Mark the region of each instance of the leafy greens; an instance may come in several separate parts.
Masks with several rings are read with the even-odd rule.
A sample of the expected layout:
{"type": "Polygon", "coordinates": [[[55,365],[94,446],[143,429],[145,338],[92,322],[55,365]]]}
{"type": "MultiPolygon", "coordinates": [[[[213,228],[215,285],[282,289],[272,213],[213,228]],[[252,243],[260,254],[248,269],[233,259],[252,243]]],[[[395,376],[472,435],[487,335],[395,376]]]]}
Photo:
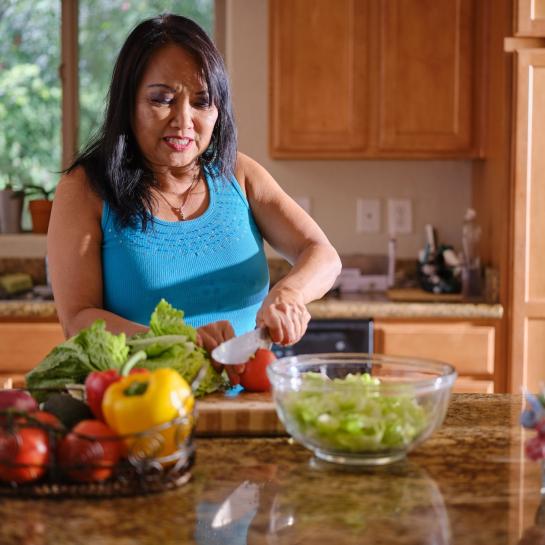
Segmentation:
{"type": "Polygon", "coordinates": [[[300,391],[285,394],[284,409],[303,435],[322,447],[352,452],[379,451],[406,448],[426,427],[428,419],[424,406],[419,405],[410,391],[405,395],[382,395],[376,387],[381,381],[367,374],[356,375],[349,374],[343,378],[330,379],[318,373],[308,372],[302,375],[302,387],[300,391]],[[340,388],[331,388],[331,383],[340,385],[340,388]]]}
{"type": "MultiPolygon", "coordinates": [[[[139,362],[138,366],[152,370],[162,367],[168,367],[177,370],[190,384],[199,376],[198,388],[195,392],[197,396],[212,392],[226,387],[227,382],[210,364],[208,355],[204,349],[196,344],[197,330],[183,321],[183,312],[174,308],[163,299],[158,304],[151,316],[149,331],[127,338],[124,333],[115,335],[106,330],[106,323],[102,320],[97,320],[90,326],[82,330],[75,336],[54,348],[41,363],[26,375],[27,388],[62,388],[68,384],[83,383],[90,372],[111,369],[119,369],[129,356],[140,350],[144,350],[148,359],[139,362]]],[[[35,397],[40,400],[46,397],[42,392],[36,392],[35,397]]]]}

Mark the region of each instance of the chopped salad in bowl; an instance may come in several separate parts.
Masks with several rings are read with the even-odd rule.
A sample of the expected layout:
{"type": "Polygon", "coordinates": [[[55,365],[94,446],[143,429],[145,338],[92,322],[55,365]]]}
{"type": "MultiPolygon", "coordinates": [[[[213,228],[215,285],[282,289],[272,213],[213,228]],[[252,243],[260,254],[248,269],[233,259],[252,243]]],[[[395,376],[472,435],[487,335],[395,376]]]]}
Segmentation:
{"type": "Polygon", "coordinates": [[[389,463],[403,458],[407,452],[430,436],[441,424],[445,416],[452,387],[457,375],[455,369],[449,364],[433,361],[377,355],[340,353],[342,354],[316,354],[285,357],[269,365],[268,373],[278,414],[288,433],[322,459],[338,463],[375,465],[389,463]]]}

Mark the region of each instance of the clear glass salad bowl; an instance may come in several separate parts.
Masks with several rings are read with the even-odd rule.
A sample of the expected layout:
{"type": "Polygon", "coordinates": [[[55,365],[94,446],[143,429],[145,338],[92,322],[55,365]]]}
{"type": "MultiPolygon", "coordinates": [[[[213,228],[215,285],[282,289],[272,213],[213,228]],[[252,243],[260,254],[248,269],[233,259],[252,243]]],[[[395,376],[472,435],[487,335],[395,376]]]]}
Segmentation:
{"type": "Polygon", "coordinates": [[[344,464],[377,465],[390,463],[403,458],[407,452],[430,436],[442,423],[446,413],[452,387],[457,375],[454,367],[448,364],[429,360],[351,353],[301,355],[282,358],[268,365],[267,372],[271,383],[277,412],[288,433],[299,442],[314,452],[318,458],[344,464]]]}

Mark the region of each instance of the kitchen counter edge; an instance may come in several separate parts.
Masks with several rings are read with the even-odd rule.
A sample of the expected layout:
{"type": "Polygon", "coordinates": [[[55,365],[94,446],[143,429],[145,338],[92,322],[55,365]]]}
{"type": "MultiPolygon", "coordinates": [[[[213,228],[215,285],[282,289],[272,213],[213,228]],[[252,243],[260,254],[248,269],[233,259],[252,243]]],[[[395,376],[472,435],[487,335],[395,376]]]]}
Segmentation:
{"type": "MultiPolygon", "coordinates": [[[[328,297],[309,303],[308,308],[313,319],[351,319],[374,318],[433,318],[456,319],[501,319],[503,315],[503,307],[499,304],[471,303],[427,303],[354,300],[346,300],[328,297]]],[[[0,301],[0,319],[4,321],[8,319],[19,319],[43,321],[55,320],[57,316],[54,301],[0,301]]]]}

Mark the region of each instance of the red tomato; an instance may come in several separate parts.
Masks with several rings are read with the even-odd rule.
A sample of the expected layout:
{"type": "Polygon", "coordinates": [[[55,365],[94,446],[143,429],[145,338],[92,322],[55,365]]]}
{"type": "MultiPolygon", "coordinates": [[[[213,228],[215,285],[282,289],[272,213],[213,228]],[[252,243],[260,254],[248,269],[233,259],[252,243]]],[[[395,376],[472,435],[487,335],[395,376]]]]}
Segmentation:
{"type": "Polygon", "coordinates": [[[270,391],[271,385],[267,376],[266,371],[267,366],[277,358],[272,351],[260,347],[255,353],[246,363],[246,366],[243,372],[240,376],[240,383],[246,390],[254,392],[263,392],[270,391]]]}
{"type": "Polygon", "coordinates": [[[49,459],[48,436],[44,430],[34,427],[15,427],[11,430],[0,428],[0,480],[8,482],[24,483],[38,479],[44,475],[49,459]]]}
{"type": "Polygon", "coordinates": [[[37,411],[30,413],[30,417],[38,420],[45,425],[46,431],[52,430],[59,431],[59,432],[64,430],[64,427],[60,420],[53,414],[45,411],[37,411]]]}
{"type": "Polygon", "coordinates": [[[122,442],[111,428],[99,420],[83,420],[75,426],[69,434],[61,441],[58,451],[58,458],[59,464],[63,470],[71,479],[84,482],[101,481],[108,479],[112,474],[114,468],[121,456],[123,451],[122,442]]]}

